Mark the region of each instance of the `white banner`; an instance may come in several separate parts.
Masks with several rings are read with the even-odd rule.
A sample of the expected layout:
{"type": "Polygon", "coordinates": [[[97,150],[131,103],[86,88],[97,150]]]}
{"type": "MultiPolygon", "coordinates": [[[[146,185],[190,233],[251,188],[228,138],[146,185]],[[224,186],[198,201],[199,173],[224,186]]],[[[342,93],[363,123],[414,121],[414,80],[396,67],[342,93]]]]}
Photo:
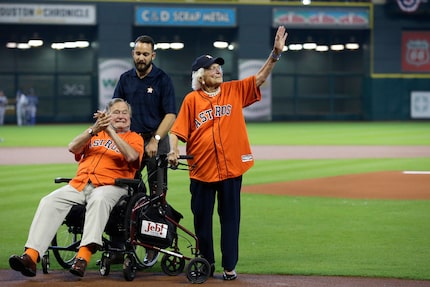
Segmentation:
{"type": "Polygon", "coordinates": [[[109,101],[111,99],[112,99],[115,88],[121,74],[133,67],[130,58],[126,59],[100,59],[99,62],[99,108],[104,109],[109,101]]]}
{"type": "Polygon", "coordinates": [[[162,238],[166,238],[167,237],[168,225],[166,224],[149,221],[145,220],[142,220],[141,230],[141,234],[156,237],[162,238]]]}
{"type": "Polygon", "coordinates": [[[412,91],[411,93],[411,97],[410,110],[411,118],[416,119],[425,119],[430,118],[430,91],[412,91]]]}
{"type": "Polygon", "coordinates": [[[62,24],[85,25],[96,25],[96,9],[94,5],[62,5],[40,4],[8,4],[0,3],[0,23],[13,23],[52,24],[62,24]]]}
{"type": "MultiPolygon", "coordinates": [[[[260,87],[262,97],[261,101],[255,103],[248,107],[244,108],[244,113],[245,119],[249,120],[258,121],[271,121],[271,97],[272,99],[271,90],[271,76],[269,75],[265,82],[260,87]]],[[[256,74],[264,64],[266,60],[240,60],[239,69],[239,79],[243,79],[252,75],[256,74]]]]}

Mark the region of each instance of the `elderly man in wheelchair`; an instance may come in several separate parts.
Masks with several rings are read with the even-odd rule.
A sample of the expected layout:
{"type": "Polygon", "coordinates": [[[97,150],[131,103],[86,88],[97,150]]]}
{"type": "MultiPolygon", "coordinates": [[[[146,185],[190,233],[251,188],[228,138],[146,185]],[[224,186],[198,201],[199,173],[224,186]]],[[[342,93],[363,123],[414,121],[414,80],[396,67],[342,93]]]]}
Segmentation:
{"type": "Polygon", "coordinates": [[[95,123],[71,141],[68,147],[79,163],[76,175],[68,184],[57,189],[41,199],[30,228],[24,252],[21,256],[13,254],[9,259],[10,267],[26,276],[36,276],[36,264],[48,249],[59,228],[73,206],[83,204],[86,208],[82,236],[77,254],[70,269],[71,274],[83,277],[87,266],[92,256],[103,244],[103,234],[111,212],[113,208],[123,196],[127,195],[129,191],[126,185],[115,185],[115,178],[133,179],[143,157],[144,145],[142,137],[136,133],[130,131],[131,111],[130,104],[119,98],[110,101],[105,111],[99,111],[94,114],[95,123]]]}

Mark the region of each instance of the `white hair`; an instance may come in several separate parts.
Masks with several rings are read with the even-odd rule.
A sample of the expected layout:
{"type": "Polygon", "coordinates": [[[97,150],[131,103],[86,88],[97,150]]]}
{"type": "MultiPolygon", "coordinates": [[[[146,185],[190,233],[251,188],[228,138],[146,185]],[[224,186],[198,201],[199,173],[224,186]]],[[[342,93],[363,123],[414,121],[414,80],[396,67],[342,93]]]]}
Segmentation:
{"type": "Polygon", "coordinates": [[[193,71],[192,74],[192,81],[191,86],[194,91],[202,89],[202,85],[200,81],[200,80],[203,76],[204,72],[204,68],[201,68],[196,71],[193,71]]]}
{"type": "MultiPolygon", "coordinates": [[[[194,91],[202,89],[202,84],[200,80],[203,76],[205,68],[201,68],[196,71],[193,71],[192,74],[192,81],[191,86],[194,91]]],[[[221,73],[222,74],[223,74],[223,70],[221,66],[218,67],[218,68],[221,73]]]]}

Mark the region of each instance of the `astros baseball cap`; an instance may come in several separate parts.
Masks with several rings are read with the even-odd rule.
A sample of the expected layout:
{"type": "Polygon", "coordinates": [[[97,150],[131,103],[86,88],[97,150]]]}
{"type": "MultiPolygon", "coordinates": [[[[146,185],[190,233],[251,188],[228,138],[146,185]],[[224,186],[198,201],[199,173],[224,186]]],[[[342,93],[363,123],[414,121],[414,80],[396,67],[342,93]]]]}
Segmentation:
{"type": "Polygon", "coordinates": [[[206,68],[210,67],[213,63],[218,63],[216,64],[223,65],[224,63],[224,59],[220,57],[217,57],[215,58],[210,55],[202,55],[195,59],[195,60],[192,65],[192,71],[196,71],[201,68],[206,68]]]}

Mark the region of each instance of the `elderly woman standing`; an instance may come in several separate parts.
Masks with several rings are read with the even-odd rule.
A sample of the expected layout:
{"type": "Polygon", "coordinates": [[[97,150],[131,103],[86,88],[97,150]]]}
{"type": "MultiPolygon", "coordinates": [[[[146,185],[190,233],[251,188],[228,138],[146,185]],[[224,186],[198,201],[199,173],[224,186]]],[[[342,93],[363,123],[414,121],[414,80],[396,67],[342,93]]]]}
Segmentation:
{"type": "Polygon", "coordinates": [[[256,74],[241,80],[223,82],[222,66],[224,62],[223,58],[204,55],[196,58],[192,66],[192,85],[193,91],[186,95],[183,102],[177,118],[171,130],[171,144],[173,149],[169,156],[169,160],[172,165],[176,165],[179,154],[178,144],[179,140],[186,142],[186,148],[187,154],[195,156],[192,163],[195,167],[190,172],[191,207],[194,217],[194,228],[199,241],[200,250],[202,255],[211,265],[211,276],[215,269],[215,260],[213,244],[213,214],[216,196],[218,201],[218,211],[221,228],[221,245],[223,273],[223,280],[235,280],[237,276],[235,268],[238,261],[240,216],[240,194],[242,182],[242,176],[254,163],[247,134],[244,116],[241,109],[261,100],[260,87],[270,74],[280,57],[288,34],[282,25],[277,30],[272,51],[264,64],[256,74]]]}

